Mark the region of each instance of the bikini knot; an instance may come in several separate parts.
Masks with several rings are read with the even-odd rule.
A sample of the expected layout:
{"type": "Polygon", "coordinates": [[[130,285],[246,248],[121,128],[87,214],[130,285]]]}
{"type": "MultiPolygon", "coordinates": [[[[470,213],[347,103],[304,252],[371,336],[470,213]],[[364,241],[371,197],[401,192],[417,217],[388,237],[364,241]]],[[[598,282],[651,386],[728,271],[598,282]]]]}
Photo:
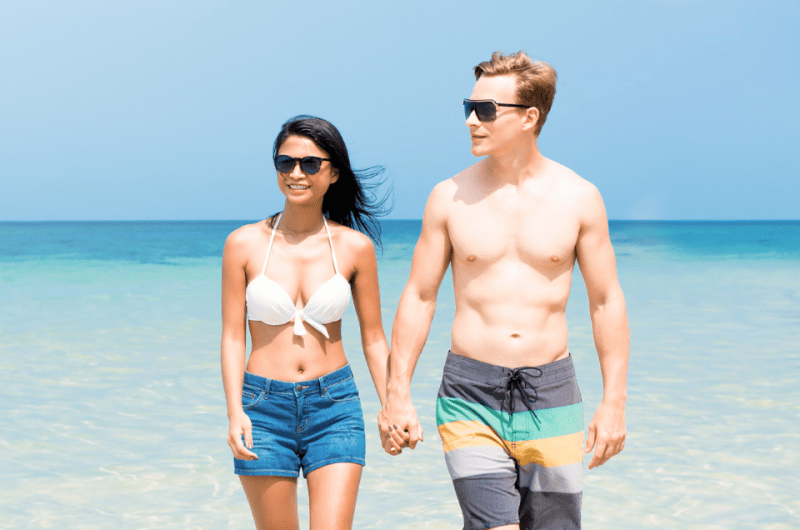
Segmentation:
{"type": "Polygon", "coordinates": [[[301,336],[306,335],[306,330],[303,324],[303,315],[301,310],[297,310],[295,313],[294,324],[294,334],[301,336]]]}
{"type": "Polygon", "coordinates": [[[297,310],[295,314],[294,329],[294,334],[300,336],[306,335],[307,332],[305,327],[304,322],[308,324],[313,328],[320,332],[326,339],[330,339],[329,334],[325,326],[307,315],[301,310],[297,310]]]}

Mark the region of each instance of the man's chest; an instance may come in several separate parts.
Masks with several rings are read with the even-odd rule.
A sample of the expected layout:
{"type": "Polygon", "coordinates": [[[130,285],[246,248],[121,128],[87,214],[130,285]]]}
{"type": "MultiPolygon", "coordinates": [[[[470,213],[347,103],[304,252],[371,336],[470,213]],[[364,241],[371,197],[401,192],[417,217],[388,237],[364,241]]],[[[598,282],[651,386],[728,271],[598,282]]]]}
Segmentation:
{"type": "Polygon", "coordinates": [[[574,262],[575,248],[581,225],[575,213],[548,201],[531,201],[516,204],[490,203],[459,206],[453,208],[448,219],[448,231],[453,250],[453,260],[486,265],[505,259],[515,259],[536,267],[560,265],[574,262]]]}

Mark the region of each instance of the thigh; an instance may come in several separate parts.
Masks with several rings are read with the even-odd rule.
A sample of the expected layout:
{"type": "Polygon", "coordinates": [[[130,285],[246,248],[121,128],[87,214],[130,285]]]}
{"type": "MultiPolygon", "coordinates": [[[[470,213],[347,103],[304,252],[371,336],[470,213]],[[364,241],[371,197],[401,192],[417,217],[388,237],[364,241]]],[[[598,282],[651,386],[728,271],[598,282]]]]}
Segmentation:
{"type": "Polygon", "coordinates": [[[251,451],[257,455],[258,460],[241,460],[234,458],[234,469],[236,474],[251,476],[268,476],[297,477],[300,467],[295,429],[297,413],[296,401],[293,393],[267,390],[249,385],[247,380],[254,380],[255,376],[246,371],[242,395],[243,410],[251,420],[253,445],[251,451]]]}
{"type": "Polygon", "coordinates": [[[358,489],[363,468],[360,464],[348,463],[335,463],[318,468],[307,475],[307,482],[309,494],[310,518],[310,530],[349,530],[352,526],[358,489]]]}
{"type": "Polygon", "coordinates": [[[305,476],[317,469],[334,463],[350,463],[364,466],[366,449],[364,422],[360,399],[352,377],[326,387],[321,393],[308,397],[304,413],[308,419],[308,423],[300,433],[300,446],[303,453],[301,462],[305,476]]]}
{"type": "MultiPolygon", "coordinates": [[[[446,364],[437,400],[436,411],[438,429],[443,445],[446,463],[451,476],[463,515],[465,530],[493,528],[518,528],[520,499],[516,463],[509,453],[514,440],[507,431],[508,420],[499,411],[500,405],[492,384],[485,383],[492,379],[491,373],[482,378],[483,382],[465,377],[463,373],[451,370],[446,364]]],[[[478,371],[476,377],[483,375],[478,371]]]]}
{"type": "Polygon", "coordinates": [[[297,478],[270,476],[239,476],[251,509],[257,530],[299,530],[297,507],[297,478]]]}
{"type": "MultiPolygon", "coordinates": [[[[515,446],[515,454],[519,459],[520,520],[522,528],[534,530],[553,528],[561,528],[571,530],[581,529],[583,430],[570,434],[519,442],[515,446]]],[[[537,411],[540,417],[545,418],[546,409],[537,411]]]]}
{"type": "Polygon", "coordinates": [[[520,515],[521,527],[527,530],[556,528],[573,530],[581,528],[582,465],[584,441],[582,404],[570,357],[541,367],[543,373],[537,386],[537,399],[533,405],[535,416],[529,412],[515,414],[515,432],[517,439],[513,453],[519,465],[519,489],[521,496],[520,515]]]}
{"type": "MultiPolygon", "coordinates": [[[[445,452],[445,459],[462,512],[465,530],[496,528],[517,528],[519,521],[520,496],[517,484],[518,479],[514,463],[501,446],[473,446],[465,445],[445,452]]],[[[467,444],[475,439],[464,439],[467,444]]]]}

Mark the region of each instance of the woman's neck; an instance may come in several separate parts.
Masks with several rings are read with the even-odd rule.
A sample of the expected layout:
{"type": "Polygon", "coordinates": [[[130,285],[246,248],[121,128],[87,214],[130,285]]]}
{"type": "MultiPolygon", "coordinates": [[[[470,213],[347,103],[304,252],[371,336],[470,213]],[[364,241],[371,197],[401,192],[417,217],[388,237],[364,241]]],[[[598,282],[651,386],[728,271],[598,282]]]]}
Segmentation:
{"type": "Polygon", "coordinates": [[[322,229],[323,223],[323,213],[319,206],[307,208],[297,206],[287,203],[282,214],[278,230],[281,232],[291,233],[297,235],[303,235],[317,233],[322,229]]]}

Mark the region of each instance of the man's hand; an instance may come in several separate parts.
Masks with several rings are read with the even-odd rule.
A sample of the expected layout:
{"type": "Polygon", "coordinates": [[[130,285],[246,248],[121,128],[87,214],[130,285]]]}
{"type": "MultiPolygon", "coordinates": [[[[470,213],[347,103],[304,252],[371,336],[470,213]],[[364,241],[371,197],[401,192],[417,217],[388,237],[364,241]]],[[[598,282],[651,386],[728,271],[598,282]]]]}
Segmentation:
{"type": "Polygon", "coordinates": [[[403,448],[407,447],[411,449],[415,448],[418,441],[423,441],[423,432],[418,420],[416,412],[410,400],[401,400],[389,396],[386,400],[382,409],[378,415],[378,423],[382,446],[387,453],[394,456],[401,453],[403,448]]]}
{"type": "Polygon", "coordinates": [[[595,453],[589,465],[589,469],[600,466],[623,450],[626,436],[624,405],[613,405],[602,402],[598,408],[589,426],[585,452],[588,454],[596,444],[595,453]]]}

